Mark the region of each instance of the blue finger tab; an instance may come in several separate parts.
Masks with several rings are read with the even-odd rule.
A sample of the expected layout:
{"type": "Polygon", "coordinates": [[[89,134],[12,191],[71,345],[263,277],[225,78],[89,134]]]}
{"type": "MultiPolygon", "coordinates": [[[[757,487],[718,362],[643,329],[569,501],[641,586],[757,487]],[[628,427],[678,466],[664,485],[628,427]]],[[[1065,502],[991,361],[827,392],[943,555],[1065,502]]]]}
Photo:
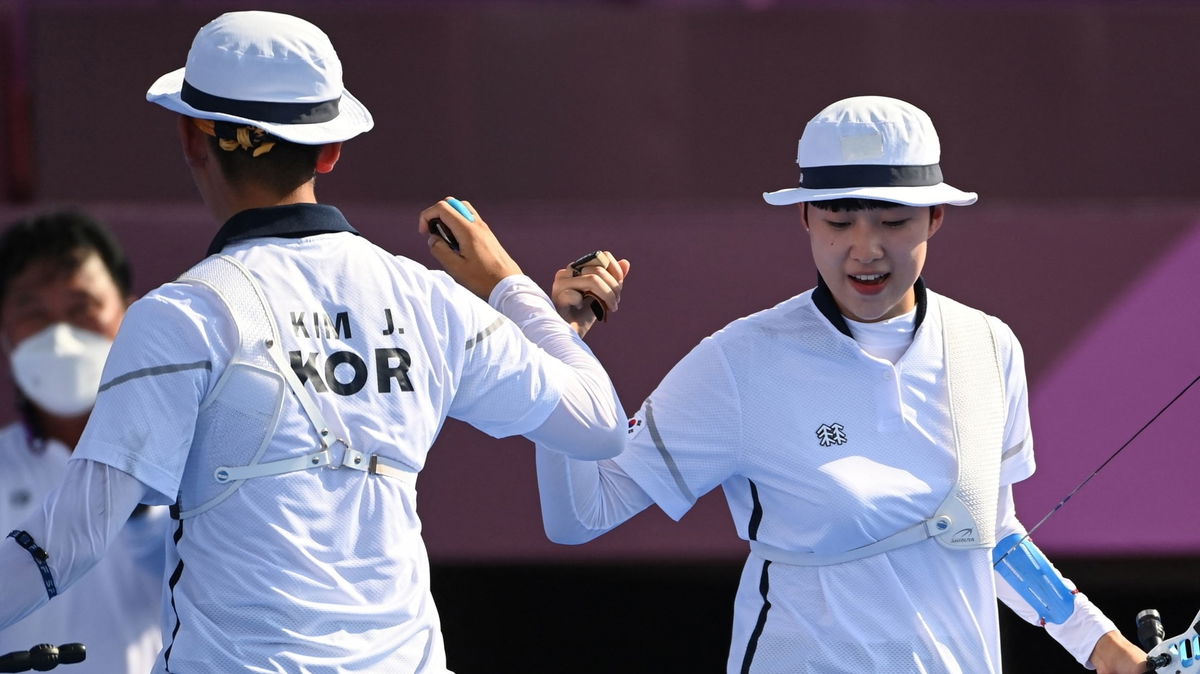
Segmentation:
{"type": "Polygon", "coordinates": [[[474,222],[475,219],[473,215],[463,203],[457,199],[452,197],[447,197],[446,202],[461,214],[465,218],[470,222],[474,222]]]}

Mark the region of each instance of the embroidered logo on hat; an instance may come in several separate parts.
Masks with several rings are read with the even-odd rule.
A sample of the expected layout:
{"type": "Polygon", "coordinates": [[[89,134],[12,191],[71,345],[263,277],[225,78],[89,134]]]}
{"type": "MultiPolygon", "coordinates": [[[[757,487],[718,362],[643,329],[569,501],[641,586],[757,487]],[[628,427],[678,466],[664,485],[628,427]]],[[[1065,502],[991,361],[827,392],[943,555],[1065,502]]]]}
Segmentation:
{"type": "Polygon", "coordinates": [[[842,161],[849,163],[871,159],[882,159],[884,155],[884,144],[882,134],[871,128],[867,133],[842,136],[840,140],[842,155],[842,161]]]}

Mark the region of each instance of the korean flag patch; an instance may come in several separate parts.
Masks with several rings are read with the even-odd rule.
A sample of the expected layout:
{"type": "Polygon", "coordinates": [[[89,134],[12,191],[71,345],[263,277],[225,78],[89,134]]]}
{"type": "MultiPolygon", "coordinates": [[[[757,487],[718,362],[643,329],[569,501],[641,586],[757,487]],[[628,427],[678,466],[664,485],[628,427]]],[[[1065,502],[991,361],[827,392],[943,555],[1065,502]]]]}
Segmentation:
{"type": "Polygon", "coordinates": [[[634,417],[628,420],[627,429],[627,437],[632,438],[639,434],[644,427],[643,412],[639,411],[634,417]]]}

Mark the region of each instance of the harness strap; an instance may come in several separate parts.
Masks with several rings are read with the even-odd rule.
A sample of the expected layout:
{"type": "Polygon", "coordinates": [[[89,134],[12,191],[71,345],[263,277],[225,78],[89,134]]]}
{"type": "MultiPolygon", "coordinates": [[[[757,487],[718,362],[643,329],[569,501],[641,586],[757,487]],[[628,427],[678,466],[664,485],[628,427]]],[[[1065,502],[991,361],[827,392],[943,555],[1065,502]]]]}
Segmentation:
{"type": "MultiPolygon", "coordinates": [[[[315,400],[299,379],[287,358],[279,341],[272,336],[263,341],[267,352],[317,432],[322,449],[318,452],[298,457],[238,467],[219,466],[214,472],[214,479],[221,482],[276,475],[328,466],[333,469],[347,468],[372,474],[414,481],[416,471],[405,464],[377,454],[368,456],[350,446],[347,432],[334,440],[345,448],[340,457],[335,457],[329,439],[330,427],[315,400]]],[[[224,258],[239,271],[256,294],[262,309],[270,316],[270,304],[260,285],[243,265],[231,256],[224,258]]]]}
{"type": "Polygon", "coordinates": [[[771,561],[798,566],[824,566],[838,564],[888,552],[895,549],[916,543],[936,534],[928,532],[928,521],[921,522],[893,535],[870,544],[840,553],[823,554],[783,549],[756,540],[750,541],[750,548],[758,556],[771,561]]]}
{"type": "Polygon", "coordinates": [[[751,551],[764,559],[799,566],[823,566],[842,563],[884,553],[934,537],[945,546],[958,549],[988,548],[994,545],[999,469],[1002,451],[1005,408],[1004,382],[994,333],[985,313],[940,296],[948,398],[953,428],[957,468],[955,481],[946,497],[931,517],[875,542],[843,552],[823,553],[789,550],[755,540],[750,542],[751,551]]]}
{"type": "Polygon", "coordinates": [[[224,483],[240,480],[276,475],[328,466],[334,469],[346,468],[384,476],[405,479],[415,478],[415,472],[409,467],[392,459],[375,454],[369,456],[348,447],[343,454],[341,461],[335,464],[332,454],[328,449],[302,456],[244,466],[218,466],[214,472],[214,478],[217,482],[224,483]]]}
{"type": "MultiPolygon", "coordinates": [[[[329,439],[329,426],[315,401],[301,382],[284,355],[281,345],[275,339],[267,339],[264,344],[270,357],[289,387],[296,396],[303,410],[318,433],[319,441],[323,449],[328,450],[330,446],[329,439]]],[[[266,307],[266,301],[258,284],[250,283],[259,294],[266,307]]],[[[341,439],[344,445],[349,446],[348,440],[341,439]]]]}
{"type": "MultiPolygon", "coordinates": [[[[270,327],[269,334],[254,335],[252,342],[263,347],[276,369],[296,398],[302,410],[317,433],[320,451],[290,458],[239,466],[219,466],[213,470],[213,478],[219,483],[233,483],[243,480],[284,474],[298,471],[328,467],[332,469],[347,468],[375,475],[380,475],[415,482],[416,470],[398,461],[377,455],[368,456],[350,446],[347,432],[335,438],[332,443],[330,425],[314,399],[296,374],[283,350],[272,316],[271,305],[260,285],[246,267],[230,256],[220,256],[215,262],[225,263],[235,270],[241,281],[241,289],[233,294],[240,296],[250,290],[257,305],[246,310],[261,312],[270,327]],[[345,451],[335,453],[335,444],[341,444],[345,451]]],[[[217,287],[218,293],[225,297],[224,288],[217,287]]]]}
{"type": "Polygon", "coordinates": [[[958,464],[956,483],[942,506],[952,518],[950,524],[938,538],[939,543],[948,547],[963,549],[994,547],[1000,471],[1007,414],[1005,381],[995,334],[987,317],[983,312],[944,297],[939,302],[942,316],[948,392],[958,464]]]}
{"type": "Polygon", "coordinates": [[[840,553],[826,553],[804,552],[780,548],[758,541],[750,541],[751,550],[762,558],[797,566],[824,566],[842,563],[880,554],[923,541],[931,537],[938,537],[940,541],[945,539],[954,540],[955,535],[974,527],[974,517],[958,497],[957,489],[952,489],[949,495],[939,507],[934,516],[878,541],[840,553]]]}

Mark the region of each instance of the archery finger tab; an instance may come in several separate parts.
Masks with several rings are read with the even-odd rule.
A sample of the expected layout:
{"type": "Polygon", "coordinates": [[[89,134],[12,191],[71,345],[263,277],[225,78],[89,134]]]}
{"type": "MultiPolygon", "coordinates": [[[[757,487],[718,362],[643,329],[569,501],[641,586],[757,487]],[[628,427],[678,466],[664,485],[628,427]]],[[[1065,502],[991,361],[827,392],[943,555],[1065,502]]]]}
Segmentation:
{"type": "Polygon", "coordinates": [[[469,222],[475,222],[475,217],[467,207],[459,199],[452,197],[448,197],[444,200],[469,222]]]}
{"type": "MultiPolygon", "coordinates": [[[[580,276],[587,267],[598,267],[605,268],[609,265],[610,256],[603,251],[598,250],[586,254],[578,258],[569,264],[573,276],[580,276]]],[[[590,299],[591,308],[597,320],[602,322],[606,321],[609,310],[605,302],[593,293],[585,292],[585,298],[590,299]]]]}
{"type": "Polygon", "coordinates": [[[581,274],[585,268],[597,266],[602,267],[608,266],[605,257],[604,251],[592,251],[578,258],[570,263],[569,267],[573,272],[573,276],[577,276],[581,274]]]}
{"type": "Polygon", "coordinates": [[[444,241],[454,252],[460,252],[460,246],[456,238],[448,226],[440,218],[434,217],[428,221],[429,231],[444,241]]]}
{"type": "Polygon", "coordinates": [[[608,308],[606,303],[596,295],[590,292],[584,292],[584,297],[591,300],[590,304],[594,315],[598,321],[605,322],[608,314],[608,308]]]}

